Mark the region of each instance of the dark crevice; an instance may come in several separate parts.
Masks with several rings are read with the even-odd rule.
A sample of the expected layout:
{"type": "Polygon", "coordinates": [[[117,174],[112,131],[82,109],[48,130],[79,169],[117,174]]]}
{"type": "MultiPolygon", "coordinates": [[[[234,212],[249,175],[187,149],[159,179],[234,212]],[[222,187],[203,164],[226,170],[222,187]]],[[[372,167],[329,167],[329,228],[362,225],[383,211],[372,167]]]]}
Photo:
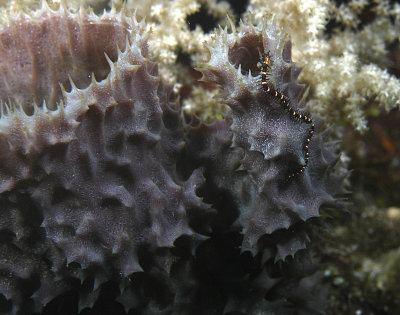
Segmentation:
{"type": "Polygon", "coordinates": [[[196,12],[188,16],[187,15],[186,21],[191,31],[195,30],[196,26],[199,25],[205,33],[208,33],[214,29],[217,25],[218,20],[208,12],[208,11],[205,7],[201,6],[201,8],[196,12]]]}
{"type": "Polygon", "coordinates": [[[247,0],[226,0],[218,0],[218,2],[228,2],[230,5],[235,15],[240,18],[242,15],[246,10],[248,6],[249,1],[247,0]]]}

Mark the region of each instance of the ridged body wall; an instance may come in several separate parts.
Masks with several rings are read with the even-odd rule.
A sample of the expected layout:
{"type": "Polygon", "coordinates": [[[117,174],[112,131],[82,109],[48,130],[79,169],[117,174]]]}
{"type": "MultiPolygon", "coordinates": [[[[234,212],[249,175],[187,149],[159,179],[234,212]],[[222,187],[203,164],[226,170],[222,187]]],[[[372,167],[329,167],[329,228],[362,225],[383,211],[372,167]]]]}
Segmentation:
{"type": "Polygon", "coordinates": [[[211,126],[202,126],[191,133],[190,149],[200,164],[208,165],[207,178],[216,188],[229,193],[235,201],[239,214],[236,222],[242,229],[244,236],[242,250],[250,250],[255,253],[259,250],[257,243],[263,235],[269,235],[277,231],[284,232],[276,244],[277,254],[276,259],[284,259],[306,246],[307,240],[306,234],[301,232],[293,233],[295,227],[313,217],[318,217],[321,206],[335,207],[341,204],[334,197],[347,192],[341,187],[342,178],[331,171],[338,158],[333,149],[333,144],[327,142],[327,134],[318,131],[322,126],[322,122],[316,117],[314,125],[318,132],[311,138],[309,125],[292,115],[281,105],[279,97],[267,93],[262,85],[261,70],[262,55],[269,55],[272,63],[268,68],[267,82],[271,87],[289,100],[291,108],[312,118],[300,96],[303,87],[296,82],[301,69],[291,62],[291,44],[273,23],[254,26],[250,23],[242,23],[237,30],[232,24],[232,32],[220,29],[210,47],[210,59],[199,68],[203,75],[203,80],[220,86],[226,104],[230,107],[230,111],[223,121],[211,126]],[[306,163],[306,154],[310,158],[303,173],[291,176],[306,163]],[[306,143],[309,147],[306,153],[304,148],[306,143]]]}
{"type": "MultiPolygon", "coordinates": [[[[114,64],[106,54],[110,70],[105,79],[98,83],[93,74],[88,88],[79,89],[71,79],[71,92],[63,90],[62,101],[54,111],[44,106],[33,105],[33,115],[29,115],[20,107],[4,107],[0,123],[1,195],[1,232],[7,236],[2,245],[0,290],[16,307],[14,311],[30,309],[29,302],[31,295],[35,304],[33,309],[39,310],[54,297],[70,288],[71,279],[93,279],[93,286],[86,292],[81,292],[80,308],[93,305],[97,288],[106,281],[125,277],[141,270],[137,252],[142,245],[154,248],[172,247],[177,237],[194,234],[188,223],[187,211],[205,211],[209,208],[196,194],[196,190],[204,180],[200,171],[194,171],[188,179],[182,179],[178,174],[176,164],[184,143],[179,108],[174,102],[170,87],[159,80],[156,65],[147,58],[148,50],[144,25],[131,18],[125,51],[119,51],[114,64]],[[94,296],[85,298],[89,293],[94,296]]],[[[50,21],[68,17],[55,13],[50,21]]]]}
{"type": "MultiPolygon", "coordinates": [[[[287,309],[285,304],[266,301],[267,296],[277,294],[284,300],[307,287],[307,281],[291,282],[291,290],[281,289],[278,277],[268,274],[266,266],[294,255],[309,242],[307,231],[309,219],[319,216],[321,208],[341,206],[338,196],[344,193],[342,178],[333,171],[337,157],[320,120],[309,113],[300,95],[303,87],[296,82],[300,71],[291,61],[291,44],[273,23],[254,26],[249,22],[241,22],[238,29],[218,31],[210,48],[210,59],[199,67],[204,81],[221,86],[223,100],[231,109],[222,120],[194,127],[183,122],[179,99],[172,92],[172,88],[159,77],[157,64],[150,58],[145,24],[114,10],[99,17],[85,12],[72,13],[62,6],[55,12],[45,6],[32,16],[20,15],[0,30],[2,86],[0,96],[3,101],[0,123],[0,291],[10,305],[9,314],[39,312],[56,297],[75,289],[79,296],[79,310],[93,306],[104,286],[111,281],[119,286],[116,300],[126,308],[144,314],[216,314],[233,311],[249,314],[287,309]],[[309,125],[290,115],[276,96],[267,93],[262,84],[260,60],[267,54],[271,58],[266,79],[269,85],[288,99],[292,108],[312,118],[316,131],[311,138],[309,125]],[[23,39],[21,46],[7,48],[6,41],[11,35],[23,39]],[[53,41],[59,49],[42,58],[44,47],[53,41]],[[293,172],[305,165],[304,172],[290,177],[293,172]],[[258,266],[251,268],[242,264],[242,260],[258,266]],[[29,75],[20,74],[22,64],[29,75]],[[12,56],[13,50],[20,50],[20,55],[12,56]],[[25,33],[27,28],[32,30],[31,37],[25,33]]],[[[320,281],[318,276],[312,276],[312,283],[320,281]]]]}

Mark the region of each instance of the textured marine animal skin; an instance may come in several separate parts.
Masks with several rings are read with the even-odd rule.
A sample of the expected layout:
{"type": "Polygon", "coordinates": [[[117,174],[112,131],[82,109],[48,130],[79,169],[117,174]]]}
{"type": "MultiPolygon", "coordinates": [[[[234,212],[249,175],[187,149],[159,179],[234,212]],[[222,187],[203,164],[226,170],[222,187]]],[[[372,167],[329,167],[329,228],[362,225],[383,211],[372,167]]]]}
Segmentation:
{"type": "Polygon", "coordinates": [[[17,17],[12,17],[5,23],[0,26],[0,55],[2,59],[0,66],[0,99],[4,102],[11,101],[21,105],[27,110],[32,103],[42,105],[43,100],[50,109],[54,109],[61,96],[60,83],[68,90],[72,89],[68,78],[71,78],[76,86],[80,88],[87,87],[91,81],[92,72],[98,80],[104,79],[108,74],[110,69],[104,54],[106,53],[111,60],[116,61],[118,52],[117,47],[124,51],[126,38],[129,34],[131,25],[129,20],[122,13],[112,12],[104,13],[100,18],[93,14],[88,14],[82,10],[77,13],[72,13],[62,6],[56,11],[50,10],[45,2],[43,2],[43,8],[31,14],[20,13],[17,17]]]}
{"type": "MultiPolygon", "coordinates": [[[[110,70],[105,80],[97,83],[94,74],[90,85],[83,89],[77,88],[71,79],[72,90],[68,92],[63,91],[62,101],[54,111],[44,106],[34,106],[32,115],[27,115],[21,107],[4,107],[0,123],[1,195],[1,231],[10,234],[9,241],[2,244],[2,270],[6,272],[0,282],[0,290],[17,308],[24,306],[31,293],[37,310],[58,294],[68,289],[67,278],[76,278],[82,280],[94,275],[94,289],[115,274],[125,277],[142,269],[138,261],[137,252],[140,245],[149,244],[155,247],[171,247],[178,236],[193,233],[188,224],[187,210],[207,210],[208,208],[194,192],[203,180],[201,172],[196,171],[183,181],[176,172],[176,164],[184,143],[178,108],[171,97],[171,88],[163,83],[157,75],[157,66],[147,58],[148,49],[144,25],[133,18],[129,22],[129,35],[124,53],[119,51],[115,64],[107,57],[110,70]],[[32,288],[24,289],[24,278],[33,283],[32,288]],[[49,270],[42,270],[45,261],[49,261],[49,270]],[[78,264],[78,270],[72,270],[71,265],[78,264]]],[[[52,23],[63,22],[72,16],[48,12],[44,16],[52,23]]]]}
{"type": "MultiPolygon", "coordinates": [[[[292,229],[296,224],[318,216],[321,206],[336,207],[339,203],[335,195],[346,193],[341,184],[342,178],[331,171],[338,157],[334,152],[331,144],[326,142],[326,133],[319,133],[313,137],[308,149],[309,159],[304,153],[304,143],[309,137],[310,129],[308,125],[293,117],[281,106],[279,97],[266,93],[263,87],[259,68],[260,54],[269,54],[273,61],[267,79],[268,84],[290,101],[291,107],[310,116],[305,107],[304,101],[300,100],[301,85],[296,82],[301,69],[291,62],[291,44],[274,24],[254,26],[250,23],[241,23],[238,30],[232,25],[233,32],[228,33],[226,29],[218,32],[210,49],[210,60],[199,68],[203,75],[203,80],[221,86],[224,100],[231,110],[224,120],[210,127],[202,126],[191,133],[190,149],[198,160],[198,165],[204,164],[208,165],[206,178],[218,189],[228,191],[236,203],[239,213],[237,222],[243,230],[244,238],[242,249],[258,252],[257,243],[261,237],[279,230],[287,230],[286,236],[277,242],[277,259],[284,259],[306,246],[307,238],[303,233],[293,233],[292,229]],[[293,176],[291,175],[307,163],[307,168],[293,176]]],[[[316,129],[322,124],[315,119],[316,129]]]]}
{"type": "MultiPolygon", "coordinates": [[[[175,241],[184,235],[201,240],[201,234],[212,235],[216,225],[209,213],[216,212],[216,220],[225,220],[224,229],[240,230],[243,235],[242,251],[262,252],[270,234],[284,231],[274,244],[275,260],[284,259],[306,246],[308,236],[302,226],[309,218],[318,217],[321,206],[338,206],[336,196],[345,192],[341,185],[342,178],[331,171],[337,159],[330,144],[325,143],[325,133],[316,133],[310,145],[308,166],[303,172],[289,181],[285,180],[294,168],[305,164],[303,145],[308,133],[307,126],[290,118],[275,99],[262,89],[258,66],[259,52],[270,52],[273,61],[268,79],[270,84],[289,99],[292,106],[306,111],[303,102],[298,102],[301,87],[296,81],[300,69],[292,64],[290,44],[274,25],[257,25],[243,23],[231,33],[221,29],[210,49],[211,59],[200,67],[204,80],[221,86],[226,103],[231,109],[224,119],[211,125],[187,126],[181,120],[180,110],[169,86],[159,78],[156,64],[149,59],[145,23],[113,11],[101,17],[81,12],[74,14],[61,7],[59,11],[52,11],[45,6],[33,17],[21,16],[0,31],[4,57],[0,63],[4,79],[11,70],[16,80],[2,85],[1,98],[11,98],[11,104],[3,104],[0,123],[0,291],[11,304],[10,313],[27,313],[39,310],[56,296],[72,288],[78,290],[80,297],[80,309],[93,306],[102,283],[111,280],[118,282],[121,288],[121,302],[127,310],[135,307],[126,284],[129,276],[143,271],[139,251],[144,247],[156,250],[173,247],[175,241]],[[49,64],[32,52],[32,41],[45,45],[54,37],[53,30],[62,30],[65,24],[70,33],[57,37],[61,55],[51,53],[49,64]],[[4,46],[5,38],[16,34],[25,40],[21,55],[14,57],[4,46]],[[208,195],[222,194],[231,207],[225,215],[208,195]],[[101,39],[104,33],[111,41],[95,40],[94,52],[87,49],[88,38],[101,39]],[[26,64],[32,75],[23,80],[18,65],[26,64]],[[85,49],[74,49],[70,46],[73,38],[85,49]],[[27,37],[23,30],[34,27],[33,37],[27,37]],[[6,68],[5,57],[10,59],[11,68],[6,68]],[[93,282],[89,287],[83,285],[89,278],[93,282]],[[70,89],[63,87],[70,77],[70,89]],[[86,74],[93,71],[89,82],[86,74]],[[113,50],[116,43],[122,50],[113,50]],[[102,80],[96,81],[97,72],[102,80]]],[[[173,263],[172,253],[164,254],[164,267],[173,263]]],[[[321,123],[313,118],[319,131],[321,123]]]]}

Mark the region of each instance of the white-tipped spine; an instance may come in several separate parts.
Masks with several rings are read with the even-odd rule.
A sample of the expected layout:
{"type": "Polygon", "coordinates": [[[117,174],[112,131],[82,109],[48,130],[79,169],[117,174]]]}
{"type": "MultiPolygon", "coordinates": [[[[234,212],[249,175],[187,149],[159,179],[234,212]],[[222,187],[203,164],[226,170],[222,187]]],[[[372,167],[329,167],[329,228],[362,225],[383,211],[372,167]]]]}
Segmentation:
{"type": "Polygon", "coordinates": [[[227,19],[232,31],[232,33],[236,33],[237,32],[236,29],[235,25],[232,19],[229,15],[227,15],[227,19]]]}
{"type": "Polygon", "coordinates": [[[73,81],[72,77],[69,75],[68,74],[68,79],[70,83],[71,87],[71,92],[75,90],[79,90],[78,89],[74,82],[73,81]]]}

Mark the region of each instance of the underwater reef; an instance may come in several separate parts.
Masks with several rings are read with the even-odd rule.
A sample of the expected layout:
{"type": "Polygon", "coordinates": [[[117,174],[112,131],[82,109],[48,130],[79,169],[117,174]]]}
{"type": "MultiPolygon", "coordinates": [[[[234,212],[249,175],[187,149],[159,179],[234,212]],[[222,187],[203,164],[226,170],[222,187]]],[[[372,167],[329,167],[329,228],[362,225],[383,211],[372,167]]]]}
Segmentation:
{"type": "MultiPolygon", "coordinates": [[[[360,299],[347,305],[343,303],[355,289],[341,285],[353,277],[343,246],[363,220],[347,225],[345,208],[353,207],[349,202],[349,186],[356,184],[355,205],[362,205],[362,181],[349,180],[349,156],[357,162],[357,147],[345,142],[366,131],[368,111],[356,106],[375,89],[362,86],[367,72],[388,77],[372,64],[359,76],[344,81],[339,94],[331,87],[340,67],[317,72],[330,57],[335,58],[335,25],[330,26],[330,34],[318,34],[327,12],[337,14],[334,4],[306,1],[292,9],[293,26],[302,19],[304,27],[291,30],[281,26],[283,11],[273,16],[260,9],[258,1],[250,1],[246,12],[234,12],[235,6],[228,3],[183,0],[170,3],[170,10],[164,1],[97,1],[41,1],[8,1],[1,9],[0,47],[1,99],[0,142],[0,312],[10,314],[314,314],[358,312],[360,299]],[[196,23],[196,12],[220,27],[201,30],[196,23]],[[354,93],[367,93],[357,99],[349,95],[352,86],[354,93]]],[[[389,246],[390,254],[362,262],[363,274],[378,270],[377,261],[390,257],[391,265],[378,278],[383,289],[396,265],[396,242],[389,246]]],[[[374,99],[378,107],[392,108],[396,97],[381,90],[374,99]]],[[[397,79],[392,75],[385,87],[395,86],[397,79]]],[[[349,67],[343,78],[359,70],[349,67]]],[[[338,24],[348,21],[336,15],[338,24]]],[[[376,225],[387,226],[383,219],[376,225]]],[[[271,4],[270,8],[286,10],[271,4]]],[[[352,210],[356,217],[361,210],[352,210]]]]}

